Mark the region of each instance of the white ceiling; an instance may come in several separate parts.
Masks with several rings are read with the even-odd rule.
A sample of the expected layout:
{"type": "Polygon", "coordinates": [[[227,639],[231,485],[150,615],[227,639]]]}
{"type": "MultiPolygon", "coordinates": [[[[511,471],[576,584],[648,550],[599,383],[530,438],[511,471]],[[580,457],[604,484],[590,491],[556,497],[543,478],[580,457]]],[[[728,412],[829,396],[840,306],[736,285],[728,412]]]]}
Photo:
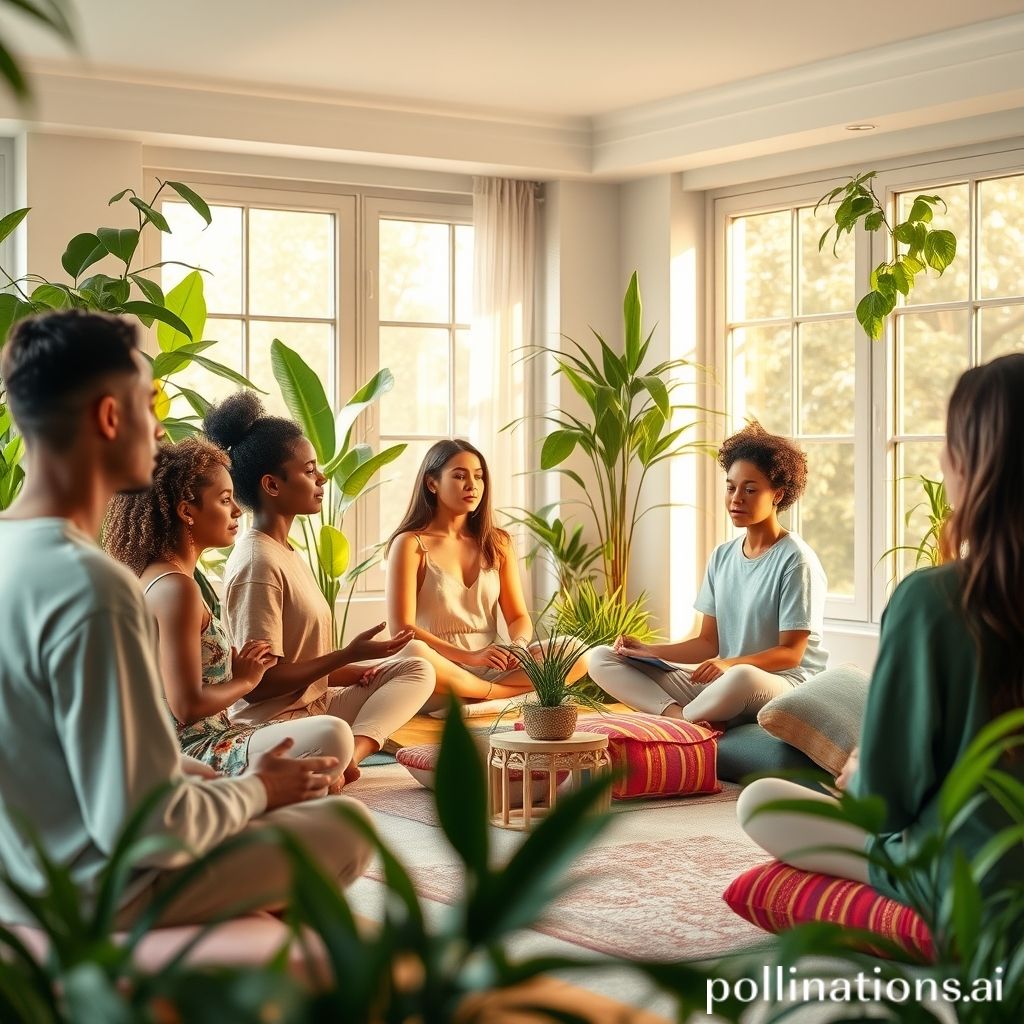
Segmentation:
{"type": "MultiPolygon", "coordinates": [[[[396,106],[513,112],[539,119],[592,117],[879,46],[1024,11],[1024,0],[861,0],[853,6],[831,0],[513,0],[261,0],[74,0],[83,58],[107,77],[113,72],[304,90],[396,106]]],[[[5,32],[25,56],[69,62],[69,70],[84,71],[81,58],[68,58],[62,47],[5,9],[5,32]]]]}

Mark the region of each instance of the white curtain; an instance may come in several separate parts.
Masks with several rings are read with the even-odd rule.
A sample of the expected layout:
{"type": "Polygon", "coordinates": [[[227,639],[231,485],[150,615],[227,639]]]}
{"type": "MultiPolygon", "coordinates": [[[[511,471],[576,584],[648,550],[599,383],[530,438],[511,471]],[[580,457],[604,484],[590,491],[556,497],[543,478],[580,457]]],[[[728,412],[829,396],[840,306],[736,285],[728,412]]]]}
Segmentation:
{"type": "Polygon", "coordinates": [[[473,319],[469,361],[470,440],[484,452],[490,471],[494,509],[526,508],[530,487],[526,476],[529,424],[501,432],[501,428],[525,414],[529,364],[523,360],[534,340],[535,251],[538,185],[532,182],[504,179],[478,178],[474,180],[473,207],[474,238],[473,319]]]}

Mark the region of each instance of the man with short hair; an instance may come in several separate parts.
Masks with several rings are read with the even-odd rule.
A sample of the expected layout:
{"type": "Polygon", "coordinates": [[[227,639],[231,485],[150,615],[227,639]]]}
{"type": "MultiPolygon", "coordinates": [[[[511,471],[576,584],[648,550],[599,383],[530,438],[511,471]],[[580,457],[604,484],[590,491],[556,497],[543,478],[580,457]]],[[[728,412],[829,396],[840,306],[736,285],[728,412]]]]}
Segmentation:
{"type": "MultiPolygon", "coordinates": [[[[0,870],[35,893],[47,884],[21,829],[27,822],[53,859],[70,867],[78,887],[89,897],[123,827],[143,798],[163,785],[168,787],[147,822],[146,834],[180,839],[194,854],[206,853],[237,833],[276,824],[293,832],[328,873],[346,885],[360,875],[371,853],[367,838],[338,814],[338,806],[362,807],[346,797],[324,798],[334,757],[288,758],[289,740],[262,757],[248,774],[231,779],[187,776],[164,701],[157,663],[155,627],[135,578],[95,545],[110,498],[118,492],[149,486],[162,430],[154,414],[155,386],[132,323],[103,315],[70,310],[19,322],[11,333],[0,362],[10,410],[26,442],[26,481],[21,495],[0,520],[0,870]]],[[[188,886],[160,919],[165,924],[203,922],[234,911],[241,904],[278,908],[287,900],[290,864],[276,844],[254,843],[220,858],[188,886]]],[[[193,858],[180,850],[153,853],[138,862],[120,909],[119,923],[129,923],[193,858]]],[[[32,923],[20,903],[0,883],[0,920],[32,923]]]]}

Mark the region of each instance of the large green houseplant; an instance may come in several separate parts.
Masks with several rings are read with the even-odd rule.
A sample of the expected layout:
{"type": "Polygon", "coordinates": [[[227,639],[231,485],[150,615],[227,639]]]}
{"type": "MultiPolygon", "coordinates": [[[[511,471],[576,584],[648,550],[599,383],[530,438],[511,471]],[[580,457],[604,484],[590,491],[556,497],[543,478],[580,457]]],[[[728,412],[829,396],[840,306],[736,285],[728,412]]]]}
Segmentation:
{"type": "MultiPolygon", "coordinates": [[[[687,452],[708,450],[710,446],[694,436],[700,420],[678,423],[679,415],[706,412],[700,406],[676,401],[677,391],[686,385],[678,374],[694,365],[685,359],[666,360],[650,365],[645,364],[653,333],[644,334],[638,276],[633,272],[623,302],[624,342],[621,356],[597,332],[593,331],[599,346],[599,361],[580,343],[568,337],[568,351],[540,348],[553,356],[557,374],[563,377],[584,402],[585,412],[578,416],[564,410],[550,411],[541,418],[553,428],[546,437],[541,452],[541,469],[559,472],[577,487],[580,501],[592,515],[606,590],[626,596],[631,552],[639,521],[657,506],[642,507],[648,473],[658,465],[687,452]],[[563,465],[577,449],[582,450],[594,474],[590,485],[575,471],[563,465]]],[[[546,542],[542,531],[527,523],[537,539],[546,542]]]]}

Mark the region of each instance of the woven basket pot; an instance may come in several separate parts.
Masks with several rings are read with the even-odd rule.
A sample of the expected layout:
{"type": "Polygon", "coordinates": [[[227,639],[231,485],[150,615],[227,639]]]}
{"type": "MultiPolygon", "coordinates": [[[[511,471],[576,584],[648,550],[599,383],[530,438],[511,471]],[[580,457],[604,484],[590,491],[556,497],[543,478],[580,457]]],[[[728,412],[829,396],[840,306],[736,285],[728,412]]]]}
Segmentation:
{"type": "Polygon", "coordinates": [[[528,701],[523,706],[524,729],[529,737],[539,740],[565,740],[570,738],[576,730],[578,711],[577,705],[569,704],[552,707],[544,707],[528,701]]]}

